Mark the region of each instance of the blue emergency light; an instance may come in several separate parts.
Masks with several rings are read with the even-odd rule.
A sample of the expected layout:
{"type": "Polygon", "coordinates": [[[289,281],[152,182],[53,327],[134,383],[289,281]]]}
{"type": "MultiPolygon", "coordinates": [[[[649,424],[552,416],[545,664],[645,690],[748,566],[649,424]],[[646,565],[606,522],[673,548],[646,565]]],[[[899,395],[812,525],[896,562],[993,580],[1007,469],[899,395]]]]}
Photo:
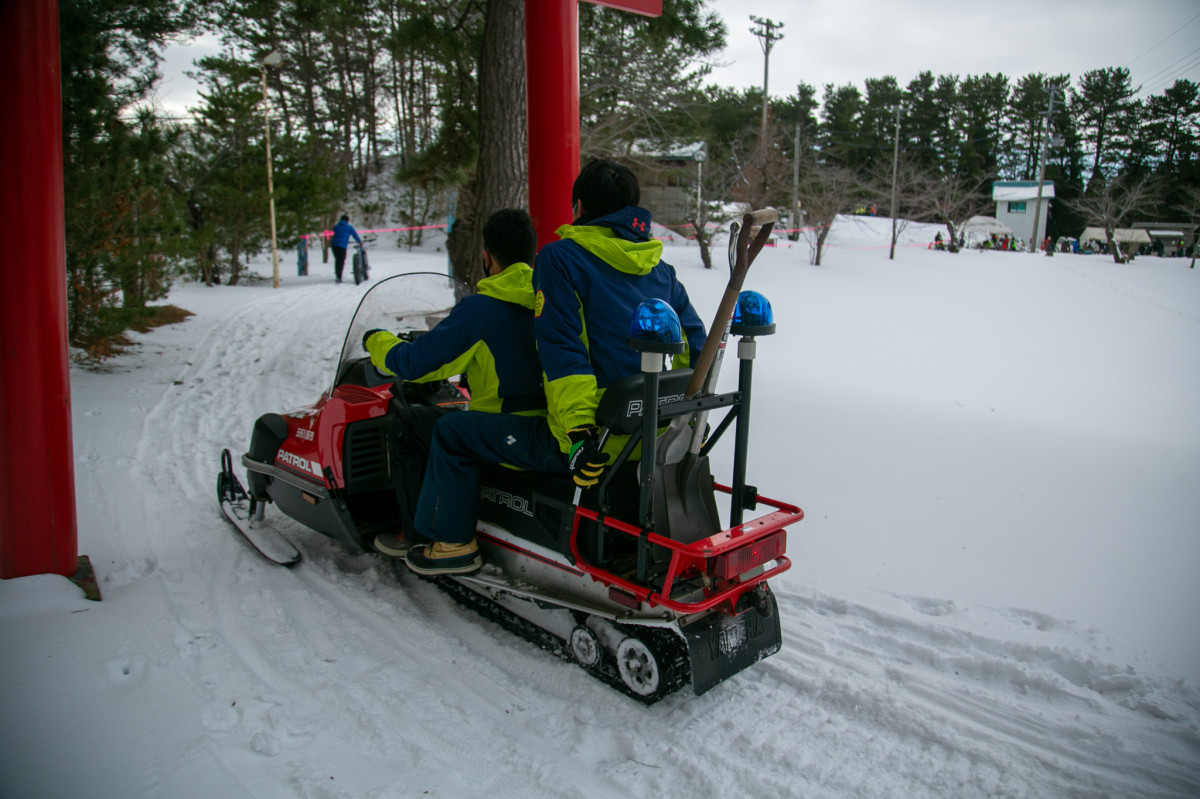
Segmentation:
{"type": "Polygon", "coordinates": [[[629,339],[630,346],[641,352],[667,353],[671,354],[683,352],[685,348],[680,320],[672,307],[662,299],[648,299],[639,304],[633,315],[629,339]]]}
{"type": "Polygon", "coordinates": [[[775,327],[771,305],[765,296],[755,291],[746,290],[740,293],[735,307],[731,324],[730,332],[739,336],[748,336],[769,335],[775,333],[775,327]]]}

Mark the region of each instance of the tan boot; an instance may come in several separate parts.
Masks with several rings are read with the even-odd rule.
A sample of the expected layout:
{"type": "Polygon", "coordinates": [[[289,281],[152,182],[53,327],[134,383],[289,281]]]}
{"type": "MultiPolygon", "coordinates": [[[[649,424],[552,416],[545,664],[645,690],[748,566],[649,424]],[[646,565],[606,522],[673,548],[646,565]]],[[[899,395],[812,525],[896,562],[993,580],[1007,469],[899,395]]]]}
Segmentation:
{"type": "Polygon", "coordinates": [[[375,550],[385,555],[395,558],[404,558],[410,547],[405,537],[400,534],[386,533],[376,536],[373,543],[375,550]]]}
{"type": "Polygon", "coordinates": [[[416,573],[426,575],[459,574],[473,573],[482,567],[482,559],[476,542],[473,538],[469,543],[452,543],[436,542],[431,545],[410,548],[405,557],[408,567],[416,573]]]}

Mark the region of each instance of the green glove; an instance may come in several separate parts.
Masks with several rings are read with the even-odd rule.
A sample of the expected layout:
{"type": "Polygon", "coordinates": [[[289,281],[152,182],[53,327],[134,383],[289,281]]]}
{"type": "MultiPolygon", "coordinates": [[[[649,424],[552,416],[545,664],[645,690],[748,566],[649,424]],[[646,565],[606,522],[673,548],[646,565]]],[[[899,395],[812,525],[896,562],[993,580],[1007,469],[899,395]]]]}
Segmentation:
{"type": "Polygon", "coordinates": [[[393,347],[403,343],[400,338],[390,332],[382,330],[368,332],[364,339],[364,347],[370,355],[371,361],[375,368],[385,374],[390,375],[395,374],[386,367],[386,357],[393,347]]]}

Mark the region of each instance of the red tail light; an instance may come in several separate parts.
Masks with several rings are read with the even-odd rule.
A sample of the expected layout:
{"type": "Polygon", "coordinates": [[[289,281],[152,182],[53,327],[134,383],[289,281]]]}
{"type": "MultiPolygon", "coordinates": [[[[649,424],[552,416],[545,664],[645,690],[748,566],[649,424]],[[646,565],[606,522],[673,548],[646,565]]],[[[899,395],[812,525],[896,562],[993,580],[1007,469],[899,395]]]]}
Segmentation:
{"type": "Polygon", "coordinates": [[[711,561],[711,573],[717,580],[727,580],[747,572],[766,563],[776,559],[785,552],[786,532],[780,531],[774,534],[715,558],[711,561]]]}

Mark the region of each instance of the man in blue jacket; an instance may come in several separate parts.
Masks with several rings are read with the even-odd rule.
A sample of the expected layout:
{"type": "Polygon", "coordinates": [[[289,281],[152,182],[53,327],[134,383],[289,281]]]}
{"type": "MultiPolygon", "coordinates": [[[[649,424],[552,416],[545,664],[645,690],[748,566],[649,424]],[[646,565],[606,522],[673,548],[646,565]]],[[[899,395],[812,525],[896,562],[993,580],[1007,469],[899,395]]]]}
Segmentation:
{"type": "Polygon", "coordinates": [[[362,242],[356,230],[350,225],[348,215],[343,215],[333,229],[330,245],[333,251],[335,260],[335,275],[337,283],[341,283],[349,239],[353,237],[361,247],[362,242]]]}
{"type": "Polygon", "coordinates": [[[527,211],[507,208],[492,215],[483,228],[485,278],[478,283],[477,294],[464,298],[441,323],[409,344],[385,331],[371,331],[363,341],[375,366],[409,381],[426,382],[465,373],[471,394],[468,410],[441,414],[433,425],[427,468],[412,523],[417,536],[433,540],[433,544],[417,546],[392,536],[382,536],[375,548],[394,556],[404,556],[411,569],[423,574],[451,574],[475,572],[482,564],[475,538],[482,463],[542,471],[566,472],[566,465],[545,421],[546,403],[533,331],[532,261],[536,250],[536,235],[527,211]]]}
{"type": "Polygon", "coordinates": [[[595,411],[606,388],[615,380],[640,371],[640,355],[627,344],[633,312],[644,299],[664,299],[676,312],[686,335],[687,351],[673,360],[673,368],[690,366],[701,351],[707,334],[672,266],[661,259],[662,242],[650,237],[651,214],[639,206],[640,190],[636,176],[624,165],[601,159],[585,165],[572,187],[574,223],[558,228],[559,241],[546,244],[538,254],[534,280],[536,295],[534,328],[546,383],[550,427],[566,456],[576,484],[585,487],[596,485],[610,457],[621,450],[626,437],[611,437],[604,453],[598,449],[595,411]]]}

